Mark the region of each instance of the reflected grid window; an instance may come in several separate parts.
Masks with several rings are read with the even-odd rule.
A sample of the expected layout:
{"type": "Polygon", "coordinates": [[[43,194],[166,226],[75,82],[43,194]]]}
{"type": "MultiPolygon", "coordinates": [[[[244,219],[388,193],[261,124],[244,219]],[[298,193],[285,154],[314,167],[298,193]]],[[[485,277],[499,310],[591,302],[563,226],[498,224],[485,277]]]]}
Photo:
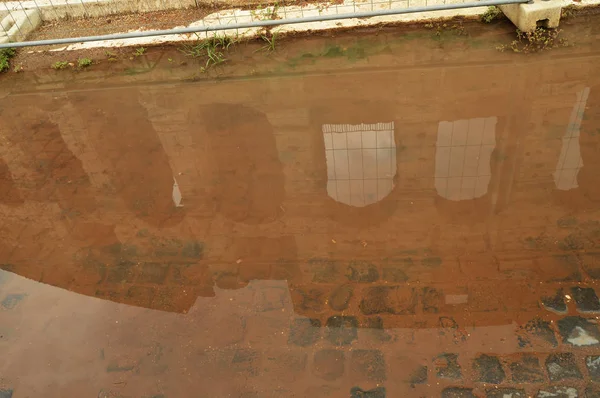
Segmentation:
{"type": "Polygon", "coordinates": [[[384,123],[351,125],[347,124],[323,124],[322,129],[325,146],[328,179],[327,192],[330,197],[337,201],[351,206],[362,207],[375,203],[381,200],[391,192],[394,186],[394,178],[396,174],[396,146],[394,136],[394,122],[384,123]]]}
{"type": "Polygon", "coordinates": [[[442,197],[450,200],[457,201],[478,198],[486,194],[491,178],[491,156],[496,144],[495,137],[496,117],[451,121],[443,121],[439,123],[436,146],[435,173],[435,187],[438,194],[442,197]]]}

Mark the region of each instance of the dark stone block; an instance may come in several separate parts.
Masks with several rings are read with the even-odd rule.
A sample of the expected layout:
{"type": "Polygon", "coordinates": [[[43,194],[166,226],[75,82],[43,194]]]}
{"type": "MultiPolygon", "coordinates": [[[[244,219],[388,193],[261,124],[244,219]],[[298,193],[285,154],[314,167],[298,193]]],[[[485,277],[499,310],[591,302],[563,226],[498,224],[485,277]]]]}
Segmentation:
{"type": "Polygon", "coordinates": [[[246,374],[250,376],[258,376],[260,372],[260,354],[257,350],[249,349],[236,349],[231,364],[234,370],[238,372],[246,374]]]}
{"type": "Polygon", "coordinates": [[[476,381],[493,384],[498,384],[502,382],[505,377],[505,373],[500,362],[497,357],[493,356],[485,355],[481,355],[474,360],[473,367],[476,373],[476,381]]]}
{"type": "Polygon", "coordinates": [[[424,266],[429,267],[437,267],[441,265],[442,263],[442,259],[439,257],[426,257],[421,260],[421,264],[424,266]]]}
{"type": "Polygon", "coordinates": [[[525,391],[526,390],[521,389],[509,388],[495,388],[486,390],[486,398],[528,398],[528,396],[525,391]]]}
{"type": "Polygon", "coordinates": [[[112,283],[120,283],[124,282],[129,283],[133,282],[134,278],[134,274],[135,264],[129,261],[121,261],[118,265],[108,268],[107,282],[112,283]]]}
{"type": "Polygon", "coordinates": [[[379,382],[386,380],[386,367],[383,355],[380,350],[353,350],[351,356],[351,368],[355,375],[374,381],[379,382]]]}
{"type": "Polygon", "coordinates": [[[365,283],[369,283],[376,282],[379,278],[379,272],[377,268],[374,264],[362,261],[352,261],[348,267],[346,275],[350,281],[355,282],[365,283]]]}
{"type": "Polygon", "coordinates": [[[312,281],[318,283],[333,283],[338,282],[341,276],[338,270],[336,262],[332,260],[319,258],[311,258],[308,262],[310,268],[313,272],[313,277],[312,281]]]}
{"type": "Polygon", "coordinates": [[[600,332],[596,324],[589,322],[586,318],[571,316],[573,317],[566,317],[558,321],[558,328],[563,342],[576,346],[585,346],[598,345],[600,342],[600,332]]]}
{"type": "Polygon", "coordinates": [[[318,339],[320,335],[321,322],[316,319],[294,319],[290,328],[290,331],[288,339],[288,343],[304,347],[314,344],[318,339]]]}
{"type": "Polygon", "coordinates": [[[422,384],[423,384],[427,383],[428,379],[428,367],[426,366],[419,366],[412,374],[410,377],[409,381],[411,385],[422,384]]]}
{"type": "Polygon", "coordinates": [[[446,388],[442,391],[441,396],[443,398],[478,398],[473,393],[472,389],[468,388],[450,387],[451,388],[446,388]]]}
{"type": "Polygon", "coordinates": [[[517,333],[520,348],[523,348],[527,346],[547,346],[557,347],[558,343],[551,323],[538,318],[530,320],[526,325],[520,327],[517,333]]]}
{"type": "Polygon", "coordinates": [[[422,292],[423,311],[427,313],[440,313],[440,308],[444,303],[444,294],[441,290],[433,288],[425,287],[422,292]]]}
{"type": "Polygon", "coordinates": [[[204,243],[197,241],[191,241],[185,243],[183,248],[181,251],[182,256],[191,258],[195,258],[199,259],[203,257],[204,249],[204,243]]]}
{"type": "Polygon", "coordinates": [[[563,289],[558,289],[555,295],[551,296],[542,297],[541,299],[542,305],[548,310],[560,314],[567,314],[567,306],[565,302],[564,293],[563,289]]]}
{"type": "Polygon", "coordinates": [[[12,398],[13,394],[13,390],[11,389],[0,389],[0,398],[12,398]]]}
{"type": "Polygon", "coordinates": [[[575,398],[579,397],[577,389],[573,387],[557,386],[554,386],[545,388],[539,390],[535,398],[575,398]]]}
{"type": "Polygon", "coordinates": [[[396,286],[375,286],[377,287],[368,288],[364,294],[364,297],[359,305],[361,312],[366,315],[388,313],[396,315],[414,314],[417,302],[416,291],[412,288],[396,286]]]}
{"type": "Polygon", "coordinates": [[[383,275],[382,279],[388,282],[393,283],[398,283],[405,282],[409,279],[407,275],[402,269],[395,267],[384,267],[383,270],[383,275]]]}
{"type": "Polygon", "coordinates": [[[292,291],[292,299],[295,305],[297,305],[299,309],[303,311],[316,312],[322,312],[324,309],[326,297],[323,291],[319,289],[311,289],[297,288],[292,291]]]}
{"type": "Polygon", "coordinates": [[[590,385],[586,387],[585,392],[585,398],[600,398],[600,386],[592,385],[590,385]]]}
{"type": "Polygon", "coordinates": [[[379,342],[385,342],[390,341],[392,337],[385,331],[384,326],[383,319],[378,316],[364,318],[361,322],[361,327],[363,332],[367,336],[369,336],[373,339],[379,342]]]}
{"type": "Polygon", "coordinates": [[[334,310],[338,311],[342,311],[348,308],[349,302],[353,295],[353,290],[352,286],[347,284],[348,285],[343,285],[338,287],[334,290],[330,296],[329,301],[329,306],[334,310]]]}
{"type": "Polygon", "coordinates": [[[452,354],[446,353],[441,355],[440,355],[435,359],[434,363],[436,367],[436,372],[438,377],[456,380],[462,377],[460,365],[458,363],[458,354],[452,354]]]}
{"type": "Polygon", "coordinates": [[[18,303],[22,301],[26,296],[25,294],[9,294],[5,296],[6,297],[2,300],[1,305],[6,309],[14,309],[18,303]]]}
{"type": "Polygon", "coordinates": [[[344,352],[330,349],[324,349],[326,350],[321,350],[315,353],[313,371],[316,376],[325,380],[330,381],[337,379],[343,375],[344,371],[344,352]]]}
{"type": "Polygon", "coordinates": [[[354,317],[348,316],[332,316],[327,320],[326,327],[326,338],[332,343],[336,345],[347,345],[352,343],[357,337],[358,320],[354,317]]]}
{"type": "Polygon", "coordinates": [[[351,394],[350,398],[386,398],[386,391],[384,387],[378,387],[374,389],[368,390],[363,390],[358,387],[353,387],[350,391],[351,394]]]}
{"type": "Polygon", "coordinates": [[[576,303],[577,309],[579,312],[586,313],[596,313],[600,312],[600,300],[593,288],[582,288],[577,286],[571,288],[572,295],[576,303]]]}
{"type": "Polygon", "coordinates": [[[594,381],[600,382],[600,356],[587,356],[586,359],[586,366],[591,379],[594,381]]]}
{"type": "Polygon", "coordinates": [[[516,383],[538,383],[544,381],[544,374],[540,365],[538,358],[532,355],[525,354],[517,361],[511,362],[509,366],[512,374],[512,380],[516,383]]]}
{"type": "Polygon", "coordinates": [[[546,360],[546,366],[550,380],[553,381],[559,381],[571,379],[581,379],[582,375],[576,364],[574,353],[558,353],[558,354],[550,354],[546,360]]]}
{"type": "Polygon", "coordinates": [[[159,263],[144,263],[140,274],[138,277],[138,282],[142,283],[161,284],[165,282],[167,275],[168,269],[168,265],[159,263]]]}

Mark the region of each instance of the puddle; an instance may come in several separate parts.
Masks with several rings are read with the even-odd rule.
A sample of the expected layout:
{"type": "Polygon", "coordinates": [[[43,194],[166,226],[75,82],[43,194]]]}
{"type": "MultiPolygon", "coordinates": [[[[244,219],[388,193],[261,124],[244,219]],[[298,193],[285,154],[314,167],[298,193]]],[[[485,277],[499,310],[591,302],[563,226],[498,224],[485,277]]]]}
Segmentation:
{"type": "Polygon", "coordinates": [[[495,29],[476,25],[439,35],[427,29],[404,36],[390,29],[359,38],[352,34],[289,40],[273,53],[258,52],[261,42],[235,47],[224,66],[201,73],[198,64],[172,49],[155,47],[142,57],[95,65],[81,72],[35,69],[0,81],[8,94],[0,103],[0,269],[0,344],[3,354],[0,396],[185,397],[409,397],[592,396],[600,379],[597,352],[600,343],[598,283],[600,276],[600,80],[597,25],[566,25],[564,31],[577,45],[546,53],[526,55],[496,51],[496,44],[510,37],[511,27],[501,24],[495,29]]]}

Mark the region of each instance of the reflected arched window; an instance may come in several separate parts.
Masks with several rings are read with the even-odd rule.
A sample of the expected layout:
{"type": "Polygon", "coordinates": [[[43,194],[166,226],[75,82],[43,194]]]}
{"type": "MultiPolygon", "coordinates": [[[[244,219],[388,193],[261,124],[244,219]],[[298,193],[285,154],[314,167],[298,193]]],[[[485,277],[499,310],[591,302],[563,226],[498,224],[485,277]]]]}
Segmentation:
{"type": "Polygon", "coordinates": [[[577,175],[583,166],[583,160],[581,156],[579,137],[580,137],[580,129],[588,97],[591,89],[588,87],[577,93],[577,99],[572,111],[565,135],[562,139],[562,145],[560,154],[555,171],[553,174],[555,184],[558,190],[570,190],[578,187],[577,175]]]}
{"type": "Polygon", "coordinates": [[[394,186],[394,178],[396,174],[396,146],[394,138],[394,123],[385,123],[350,125],[346,124],[323,124],[322,129],[325,146],[328,179],[327,192],[330,197],[339,202],[356,207],[363,207],[380,201],[391,192],[394,186]]]}
{"type": "Polygon", "coordinates": [[[497,121],[497,117],[477,118],[465,120],[459,120],[451,122],[443,121],[439,123],[436,146],[435,175],[435,185],[437,193],[444,198],[455,201],[474,199],[484,196],[487,192],[491,177],[491,156],[496,144],[495,137],[495,128],[497,121]]]}

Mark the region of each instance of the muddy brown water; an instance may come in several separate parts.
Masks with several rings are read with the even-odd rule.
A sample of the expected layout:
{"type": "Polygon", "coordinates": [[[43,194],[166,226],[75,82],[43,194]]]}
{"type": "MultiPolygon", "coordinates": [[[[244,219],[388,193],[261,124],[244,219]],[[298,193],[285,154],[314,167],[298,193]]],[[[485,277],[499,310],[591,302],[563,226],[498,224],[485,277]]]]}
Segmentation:
{"type": "Polygon", "coordinates": [[[572,45],[539,54],[500,53],[495,47],[512,40],[513,28],[504,22],[441,31],[388,29],[286,40],[270,55],[259,50],[260,42],[235,47],[224,66],[199,74],[199,64],[171,48],[151,48],[145,56],[100,63],[85,71],[55,71],[41,66],[0,79],[0,237],[0,397],[367,397],[576,396],[598,397],[600,334],[598,329],[600,261],[600,18],[564,21],[563,33],[572,45]]]}

